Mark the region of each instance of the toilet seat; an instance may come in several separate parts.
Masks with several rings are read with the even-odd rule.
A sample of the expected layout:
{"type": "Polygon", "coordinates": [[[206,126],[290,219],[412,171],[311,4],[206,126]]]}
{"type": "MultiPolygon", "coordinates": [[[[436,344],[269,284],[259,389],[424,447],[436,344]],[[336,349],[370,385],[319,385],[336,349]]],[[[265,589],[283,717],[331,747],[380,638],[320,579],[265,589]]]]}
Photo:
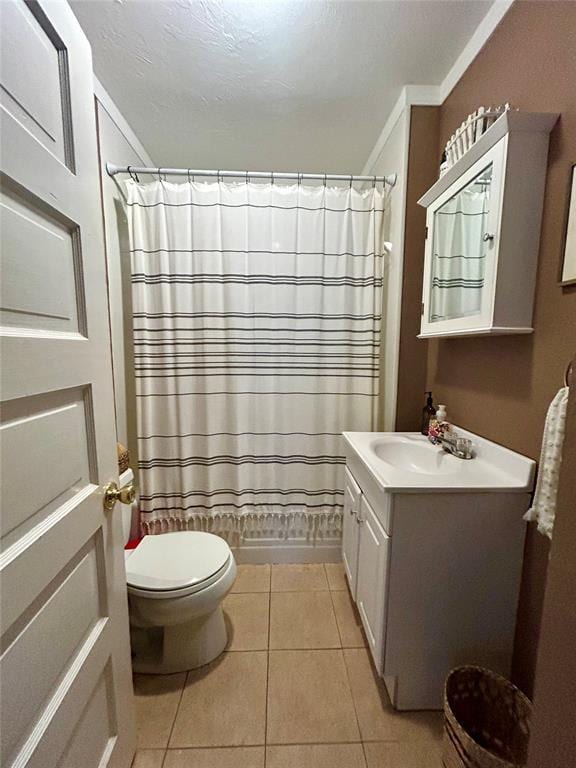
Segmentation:
{"type": "Polygon", "coordinates": [[[207,588],[219,580],[228,569],[232,553],[226,541],[212,534],[201,532],[183,531],[145,537],[126,562],[126,571],[128,592],[134,595],[156,599],[183,597],[207,588]]]}

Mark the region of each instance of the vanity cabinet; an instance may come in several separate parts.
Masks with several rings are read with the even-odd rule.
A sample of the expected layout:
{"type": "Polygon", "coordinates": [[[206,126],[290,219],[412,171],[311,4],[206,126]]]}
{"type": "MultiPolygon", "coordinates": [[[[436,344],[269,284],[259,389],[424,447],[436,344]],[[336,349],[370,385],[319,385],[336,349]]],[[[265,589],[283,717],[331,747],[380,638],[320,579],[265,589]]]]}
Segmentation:
{"type": "Polygon", "coordinates": [[[511,111],[503,114],[481,137],[433,186],[418,202],[427,209],[425,254],[420,337],[528,333],[532,332],[532,316],[548,153],[549,134],[559,115],[511,111]]]}
{"type": "MultiPolygon", "coordinates": [[[[450,491],[435,486],[424,489],[385,485],[383,479],[378,480],[376,458],[364,459],[374,442],[368,433],[345,433],[347,443],[342,554],[347,582],[361,620],[375,668],[384,681],[393,705],[398,709],[441,709],[444,680],[451,669],[462,664],[477,664],[509,677],[512,654],[523,552],[525,526],[521,517],[529,506],[530,494],[503,485],[486,492],[477,489],[450,491]]],[[[494,458],[494,465],[504,466],[498,454],[494,458]]],[[[420,436],[410,435],[417,442],[420,436]]]]}

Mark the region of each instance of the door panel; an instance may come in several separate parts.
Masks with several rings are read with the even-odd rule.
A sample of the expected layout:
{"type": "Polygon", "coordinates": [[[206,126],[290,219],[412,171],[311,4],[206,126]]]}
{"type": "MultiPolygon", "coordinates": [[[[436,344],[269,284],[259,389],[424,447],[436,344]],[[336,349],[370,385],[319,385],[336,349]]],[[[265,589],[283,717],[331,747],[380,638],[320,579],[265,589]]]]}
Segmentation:
{"type": "Polygon", "coordinates": [[[0,66],[2,73],[1,106],[39,142],[60,160],[65,161],[70,140],[70,127],[73,119],[70,113],[69,78],[66,47],[39,6],[33,14],[24,2],[4,2],[2,9],[2,20],[0,42],[0,66]]]}
{"type": "Polygon", "coordinates": [[[68,332],[80,332],[79,321],[85,317],[84,298],[80,293],[76,281],[81,269],[78,230],[72,223],[67,224],[58,217],[55,210],[41,206],[37,201],[24,199],[16,193],[3,189],[1,196],[2,231],[0,235],[0,244],[3,254],[3,278],[1,291],[2,307],[1,325],[68,332]]]}
{"type": "Polygon", "coordinates": [[[5,405],[0,430],[4,455],[1,500],[3,513],[0,523],[2,550],[7,548],[81,491],[97,476],[97,468],[94,463],[95,447],[92,440],[93,432],[89,432],[89,404],[85,402],[85,392],[81,389],[73,389],[10,401],[5,405]],[[21,483],[20,461],[26,455],[26,466],[31,478],[44,477],[44,483],[21,483]],[[58,445],[58,451],[46,451],[46,445],[58,445]]]}
{"type": "Polygon", "coordinates": [[[0,438],[2,442],[1,613],[0,677],[4,693],[0,729],[1,763],[3,767],[129,768],[134,748],[133,709],[121,514],[103,512],[102,486],[117,477],[111,360],[90,47],[66,2],[8,0],[0,3],[2,58],[0,100],[1,159],[2,286],[0,293],[0,338],[2,349],[0,438]]]}
{"type": "Polygon", "coordinates": [[[105,599],[101,592],[98,561],[102,559],[101,542],[93,540],[83,550],[55,580],[50,587],[50,594],[37,606],[34,614],[25,618],[29,621],[19,632],[15,626],[19,642],[12,643],[5,653],[1,670],[1,680],[2,690],[11,691],[11,705],[7,709],[3,723],[7,736],[4,747],[10,753],[30,729],[36,714],[42,710],[60,679],[102,617],[101,605],[105,605],[105,599]],[[77,594],[83,594],[85,598],[79,605],[76,599],[77,594]],[[59,623],[54,626],[54,617],[59,617],[59,623]]]}
{"type": "Polygon", "coordinates": [[[358,559],[357,600],[358,608],[377,670],[381,674],[383,669],[384,649],[384,621],[386,612],[389,538],[378,521],[374,512],[364,497],[362,497],[360,515],[360,535],[358,559]]]}
{"type": "Polygon", "coordinates": [[[345,475],[344,502],[343,521],[342,554],[344,568],[352,596],[355,600],[356,592],[358,557],[358,539],[359,535],[357,515],[361,492],[349,471],[346,468],[345,475]]]}

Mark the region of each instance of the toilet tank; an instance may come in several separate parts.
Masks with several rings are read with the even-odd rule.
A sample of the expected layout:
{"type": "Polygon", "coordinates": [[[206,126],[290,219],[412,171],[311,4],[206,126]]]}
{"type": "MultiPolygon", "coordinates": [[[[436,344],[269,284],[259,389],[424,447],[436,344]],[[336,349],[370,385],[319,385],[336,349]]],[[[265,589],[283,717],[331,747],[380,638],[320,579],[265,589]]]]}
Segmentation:
{"type": "MultiPolygon", "coordinates": [[[[132,505],[129,505],[120,503],[122,519],[123,545],[127,544],[129,540],[133,521],[136,520],[138,512],[138,496],[132,505]]],[[[121,473],[119,479],[119,487],[122,487],[134,481],[134,475],[132,469],[128,468],[125,472],[121,473]]]]}

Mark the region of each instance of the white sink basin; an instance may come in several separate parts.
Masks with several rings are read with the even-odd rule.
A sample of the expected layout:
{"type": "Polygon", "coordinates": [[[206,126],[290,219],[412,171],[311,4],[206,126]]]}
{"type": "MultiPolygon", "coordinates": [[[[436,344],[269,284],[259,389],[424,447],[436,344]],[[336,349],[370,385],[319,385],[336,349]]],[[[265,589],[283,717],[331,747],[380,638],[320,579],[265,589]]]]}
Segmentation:
{"type": "Polygon", "coordinates": [[[400,437],[396,438],[382,437],[373,441],[370,448],[378,458],[395,468],[411,472],[423,474],[436,474],[449,475],[459,472],[462,460],[455,457],[428,442],[427,444],[400,437]]]}
{"type": "Polygon", "coordinates": [[[353,465],[359,462],[366,467],[383,490],[417,492],[424,490],[473,492],[471,491],[501,491],[524,492],[532,490],[536,463],[528,458],[465,430],[453,427],[458,435],[472,440],[475,456],[469,460],[460,459],[446,452],[442,447],[431,444],[427,438],[417,433],[345,432],[347,462],[353,465]]]}

